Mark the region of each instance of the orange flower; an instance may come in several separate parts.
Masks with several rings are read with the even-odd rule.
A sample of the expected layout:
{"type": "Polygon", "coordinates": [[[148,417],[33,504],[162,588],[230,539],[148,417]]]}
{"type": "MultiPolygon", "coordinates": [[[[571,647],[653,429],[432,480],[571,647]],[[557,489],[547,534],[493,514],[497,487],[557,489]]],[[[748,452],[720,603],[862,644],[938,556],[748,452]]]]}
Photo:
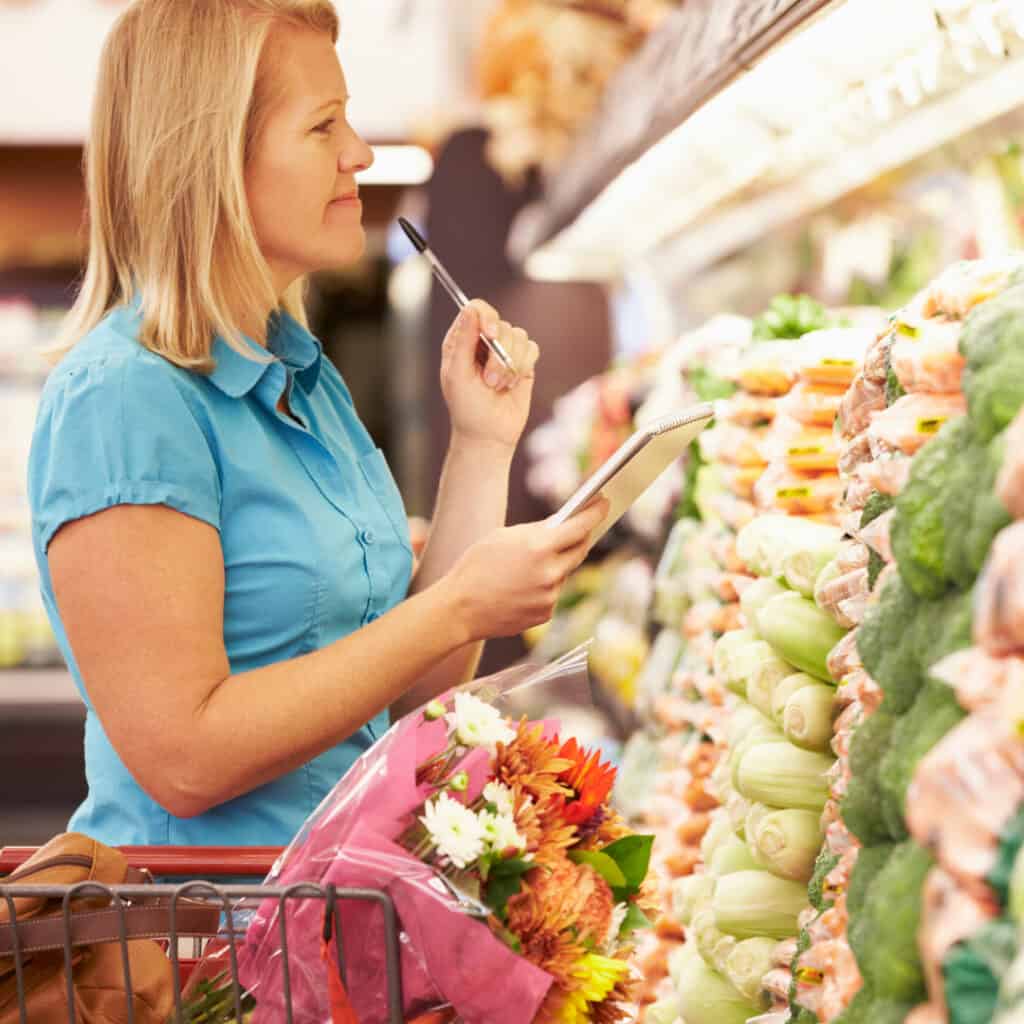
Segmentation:
{"type": "Polygon", "coordinates": [[[526,841],[526,852],[534,855],[534,860],[538,865],[551,864],[564,858],[565,851],[576,842],[577,831],[575,826],[566,824],[561,818],[551,814],[552,800],[539,805],[516,784],[513,788],[514,798],[514,818],[517,829],[526,841]]]}
{"type": "Polygon", "coordinates": [[[566,789],[560,781],[560,775],[571,767],[571,762],[560,755],[557,745],[544,739],[541,724],[530,729],[525,718],[519,724],[515,738],[507,745],[498,743],[494,763],[494,779],[510,788],[518,786],[538,803],[542,803],[553,797],[566,795],[566,789]]]}
{"type": "Polygon", "coordinates": [[[560,781],[572,789],[572,796],[567,800],[563,799],[559,809],[564,820],[572,824],[581,825],[589,821],[607,800],[615,780],[616,770],[609,764],[601,764],[599,752],[589,753],[579,746],[574,738],[570,738],[559,750],[560,757],[569,761],[570,767],[559,775],[560,781]]]}

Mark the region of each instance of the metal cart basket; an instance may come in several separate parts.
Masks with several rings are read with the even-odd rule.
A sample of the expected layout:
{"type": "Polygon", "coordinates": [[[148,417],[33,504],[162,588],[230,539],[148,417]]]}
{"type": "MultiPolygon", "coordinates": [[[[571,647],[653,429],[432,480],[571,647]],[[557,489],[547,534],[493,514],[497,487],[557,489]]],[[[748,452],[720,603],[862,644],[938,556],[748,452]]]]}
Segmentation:
{"type": "MultiPolygon", "coordinates": [[[[259,884],[216,884],[205,879],[248,877],[264,878],[281,851],[278,847],[226,848],[122,847],[130,865],[160,876],[203,878],[178,884],[105,885],[87,881],[70,886],[34,886],[3,883],[35,850],[29,847],[0,848],[0,903],[6,903],[10,924],[0,924],[0,955],[14,958],[20,1024],[33,1024],[26,1000],[23,976],[26,948],[40,949],[38,928],[41,918],[18,921],[15,896],[40,897],[62,901],[63,916],[43,919],[60,938],[46,947],[64,951],[64,974],[68,988],[69,1024],[76,1024],[72,965],[75,948],[98,941],[71,912],[71,900],[97,897],[113,911],[123,968],[127,1024],[135,1024],[128,941],[139,934],[133,930],[133,917],[145,908],[151,923],[154,907],[161,913],[161,942],[173,966],[174,1012],[167,1024],[184,1024],[182,991],[203,955],[214,940],[222,945],[230,966],[231,992],[226,1009],[241,1024],[245,1019],[244,987],[239,983],[237,945],[245,936],[238,922],[242,901],[274,899],[280,901],[279,927],[284,1003],[281,1020],[294,1024],[291,990],[285,900],[317,900],[322,902],[325,937],[336,936],[337,968],[343,982],[347,979],[338,906],[345,901],[363,901],[376,905],[383,916],[388,1017],[389,1024],[404,1024],[400,961],[399,924],[393,903],[387,892],[370,889],[345,889],[307,884],[278,887],[259,884]],[[205,933],[195,922],[203,918],[214,925],[205,933]],[[54,930],[53,921],[64,923],[54,930]]],[[[446,1019],[441,1014],[418,1019],[418,1024],[446,1019]]]]}

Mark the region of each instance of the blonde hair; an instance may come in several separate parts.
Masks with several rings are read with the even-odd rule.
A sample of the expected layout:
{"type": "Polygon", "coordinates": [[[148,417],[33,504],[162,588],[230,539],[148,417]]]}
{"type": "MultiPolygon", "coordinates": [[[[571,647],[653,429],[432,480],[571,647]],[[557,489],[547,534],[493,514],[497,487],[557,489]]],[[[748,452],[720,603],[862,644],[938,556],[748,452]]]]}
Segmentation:
{"type": "Polygon", "coordinates": [[[322,30],[338,41],[338,17],[330,0],[136,0],[119,16],[104,44],[84,164],[88,205],[89,251],[82,286],[50,353],[65,354],[113,308],[140,293],[142,300],[141,344],[177,365],[200,372],[212,370],[211,350],[216,333],[240,351],[252,353],[235,321],[240,311],[284,309],[305,325],[304,280],[297,281],[279,298],[257,241],[246,198],[244,168],[272,99],[260,67],[270,29],[275,22],[322,30]]]}

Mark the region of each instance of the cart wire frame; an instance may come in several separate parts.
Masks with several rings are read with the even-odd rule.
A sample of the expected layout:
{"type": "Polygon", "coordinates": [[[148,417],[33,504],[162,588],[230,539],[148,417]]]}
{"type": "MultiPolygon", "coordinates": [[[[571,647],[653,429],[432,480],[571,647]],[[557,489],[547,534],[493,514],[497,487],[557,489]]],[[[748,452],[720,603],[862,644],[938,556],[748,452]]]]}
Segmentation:
{"type": "Polygon", "coordinates": [[[10,922],[0,925],[0,934],[7,933],[14,963],[20,1024],[30,1024],[25,993],[22,931],[29,921],[18,922],[15,897],[38,897],[62,901],[64,971],[67,988],[69,1024],[78,1024],[74,1002],[73,953],[74,947],[92,941],[76,936],[72,901],[85,897],[105,897],[116,911],[127,1005],[127,1024],[135,1024],[126,909],[135,901],[166,901],[168,954],[173,967],[174,1007],[173,1024],[184,1023],[179,940],[185,934],[178,931],[177,908],[184,898],[194,906],[197,900],[222,910],[220,937],[225,939],[229,954],[235,1020],[240,1024],[244,1021],[236,944],[246,933],[235,927],[235,916],[243,911],[239,901],[277,899],[285,1021],[294,1024],[285,902],[289,900],[315,899],[324,901],[324,940],[335,937],[338,971],[343,983],[347,983],[339,908],[340,901],[360,901],[378,905],[383,915],[389,1024],[404,1024],[400,955],[399,922],[392,898],[385,892],[372,889],[340,888],[303,883],[282,887],[266,885],[217,885],[203,881],[191,881],[180,884],[108,885],[88,881],[69,886],[0,884],[0,899],[6,903],[10,922]]]}

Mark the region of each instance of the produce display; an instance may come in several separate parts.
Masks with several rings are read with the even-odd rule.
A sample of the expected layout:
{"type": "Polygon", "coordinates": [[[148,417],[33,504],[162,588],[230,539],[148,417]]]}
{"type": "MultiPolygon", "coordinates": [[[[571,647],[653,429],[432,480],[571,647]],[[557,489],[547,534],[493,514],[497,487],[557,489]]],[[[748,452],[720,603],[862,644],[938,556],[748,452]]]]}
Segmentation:
{"type": "Polygon", "coordinates": [[[642,1019],[657,1024],[752,1021],[762,1024],[1024,1021],[1024,956],[1017,935],[1024,902],[1024,707],[1024,524],[1024,362],[1024,257],[954,264],[903,308],[879,323],[838,326],[823,309],[797,341],[770,342],[763,334],[797,308],[797,299],[778,300],[726,366],[677,364],[683,389],[718,388],[716,419],[691,455],[673,529],[656,570],[647,626],[651,649],[637,676],[634,700],[645,727],[627,743],[615,796],[621,811],[657,836],[651,867],[662,893],[663,917],[641,943],[642,1019]]]}

